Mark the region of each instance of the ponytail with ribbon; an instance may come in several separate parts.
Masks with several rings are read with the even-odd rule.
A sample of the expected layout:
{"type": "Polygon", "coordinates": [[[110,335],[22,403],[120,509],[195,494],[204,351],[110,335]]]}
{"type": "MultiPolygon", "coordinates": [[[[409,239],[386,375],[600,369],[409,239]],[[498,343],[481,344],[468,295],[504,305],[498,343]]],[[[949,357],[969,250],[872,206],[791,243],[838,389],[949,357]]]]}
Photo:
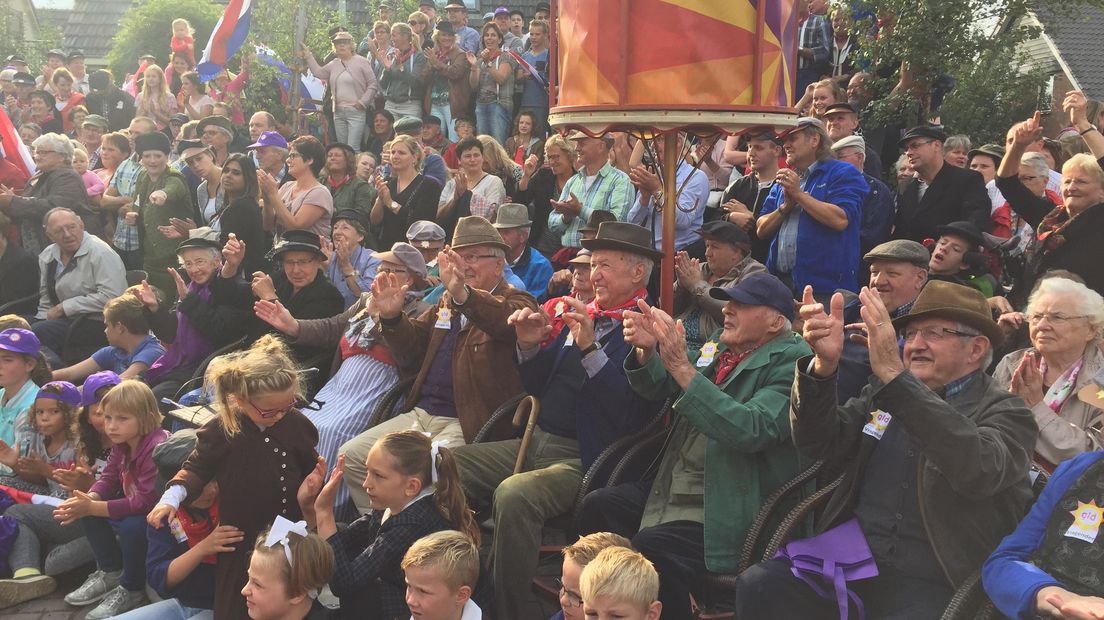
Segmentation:
{"type": "Polygon", "coordinates": [[[317,599],[319,590],[328,583],[334,572],[335,560],[333,550],[328,542],[321,539],[318,535],[309,532],[305,521],[292,522],[284,517],[278,515],[269,529],[258,537],[253,554],[261,553],[266,554],[280,551],[287,562],[287,590],[290,597],[305,595],[312,599],[317,599]]]}

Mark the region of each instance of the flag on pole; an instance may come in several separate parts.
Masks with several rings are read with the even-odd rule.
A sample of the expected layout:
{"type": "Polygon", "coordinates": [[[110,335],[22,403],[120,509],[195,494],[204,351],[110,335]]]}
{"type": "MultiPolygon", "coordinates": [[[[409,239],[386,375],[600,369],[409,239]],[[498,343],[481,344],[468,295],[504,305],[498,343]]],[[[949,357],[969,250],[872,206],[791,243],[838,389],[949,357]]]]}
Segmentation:
{"type": "Polygon", "coordinates": [[[537,82],[542,88],[547,88],[548,86],[547,82],[536,69],[524,60],[521,55],[511,49],[508,53],[517,62],[519,66],[526,70],[537,82]]]}
{"type": "MultiPolygon", "coordinates": [[[[263,63],[277,68],[282,74],[279,79],[282,96],[286,102],[291,92],[291,84],[290,80],[294,73],[277,55],[275,50],[259,44],[256,48],[258,59],[263,63]]],[[[325,83],[311,73],[308,68],[307,73],[300,75],[302,104],[303,109],[316,109],[317,106],[307,100],[321,101],[324,95],[325,83]]]]}
{"type": "Polygon", "coordinates": [[[201,59],[196,69],[202,81],[213,80],[227,62],[240,48],[245,41],[249,31],[250,24],[251,0],[230,0],[222,16],[217,23],[205,48],[201,59]]]}
{"type": "Polygon", "coordinates": [[[36,169],[31,152],[23,142],[10,119],[4,110],[0,108],[0,148],[3,157],[21,169],[26,174],[28,178],[34,175],[36,169]]]}

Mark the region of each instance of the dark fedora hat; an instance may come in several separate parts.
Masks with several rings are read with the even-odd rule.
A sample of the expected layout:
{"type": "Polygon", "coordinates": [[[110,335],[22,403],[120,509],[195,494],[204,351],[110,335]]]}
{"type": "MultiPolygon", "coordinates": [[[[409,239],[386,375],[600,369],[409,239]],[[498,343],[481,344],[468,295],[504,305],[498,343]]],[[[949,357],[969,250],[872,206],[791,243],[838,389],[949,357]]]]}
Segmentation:
{"type": "Polygon", "coordinates": [[[288,251],[297,251],[310,252],[316,254],[324,260],[328,258],[322,250],[318,234],[307,230],[288,230],[280,235],[280,239],[268,253],[267,258],[271,260],[288,251]]]}
{"type": "Polygon", "coordinates": [[[972,160],[977,155],[984,155],[993,159],[997,167],[1003,159],[1005,154],[1005,150],[1003,146],[997,144],[989,143],[968,151],[968,160],[972,160]]]}
{"type": "Polygon", "coordinates": [[[653,235],[651,231],[641,226],[625,222],[611,221],[600,224],[597,235],[594,239],[584,240],[581,243],[583,247],[592,251],[599,250],[617,250],[641,255],[656,260],[662,258],[663,254],[655,249],[653,235]]]}
{"type": "Polygon", "coordinates": [[[587,232],[597,232],[601,223],[609,221],[617,221],[616,215],[609,211],[601,210],[593,210],[589,216],[585,225],[580,228],[580,231],[587,232]]]}
{"type": "Polygon", "coordinates": [[[959,221],[936,227],[936,233],[941,236],[948,235],[953,235],[965,239],[970,242],[975,246],[981,246],[985,244],[985,240],[979,227],[974,223],[967,221],[959,221]]]}
{"type": "Polygon", "coordinates": [[[466,216],[459,219],[455,228],[451,248],[455,250],[474,246],[485,245],[499,248],[505,251],[509,251],[509,247],[503,240],[497,229],[485,218],[478,216],[466,216]]]}
{"type": "Polygon", "coordinates": [[[959,322],[976,329],[989,339],[992,350],[999,350],[1004,340],[1004,335],[992,317],[991,312],[983,294],[974,288],[941,280],[932,280],[927,283],[917,298],[909,313],[893,320],[894,328],[901,330],[916,318],[933,317],[942,318],[959,322]]]}

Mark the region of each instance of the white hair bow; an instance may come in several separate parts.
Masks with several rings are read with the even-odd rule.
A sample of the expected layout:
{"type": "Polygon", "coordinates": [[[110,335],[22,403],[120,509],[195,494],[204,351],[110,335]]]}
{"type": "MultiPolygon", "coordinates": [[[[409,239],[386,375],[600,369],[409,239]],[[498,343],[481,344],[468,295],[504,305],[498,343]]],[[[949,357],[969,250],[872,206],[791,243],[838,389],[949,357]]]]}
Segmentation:
{"type": "MultiPolygon", "coordinates": [[[[304,538],[308,536],[307,523],[303,520],[293,522],[282,516],[277,515],[270,529],[265,541],[265,546],[270,548],[277,545],[281,545],[290,567],[292,564],[292,556],[288,535],[294,533],[304,538]]],[[[318,595],[318,591],[313,589],[307,592],[311,599],[316,599],[318,595]]]]}
{"type": "Polygon", "coordinates": [[[437,458],[440,453],[440,448],[448,443],[448,440],[442,440],[438,441],[433,441],[431,445],[431,463],[432,483],[436,485],[439,478],[439,474],[437,464],[437,458]]]}

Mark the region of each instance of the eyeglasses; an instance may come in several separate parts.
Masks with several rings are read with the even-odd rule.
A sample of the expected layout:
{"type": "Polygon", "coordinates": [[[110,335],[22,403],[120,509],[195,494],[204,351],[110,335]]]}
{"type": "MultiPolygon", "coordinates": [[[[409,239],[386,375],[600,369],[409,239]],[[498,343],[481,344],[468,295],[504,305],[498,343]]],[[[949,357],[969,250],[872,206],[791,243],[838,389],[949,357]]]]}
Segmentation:
{"type": "Polygon", "coordinates": [[[940,328],[929,327],[921,329],[911,328],[903,330],[901,334],[906,343],[914,341],[917,335],[922,335],[926,341],[931,342],[941,341],[949,336],[954,336],[967,338],[980,336],[982,334],[974,333],[964,332],[948,328],[940,328]]]}
{"type": "Polygon", "coordinates": [[[282,264],[286,267],[304,267],[313,264],[316,260],[314,257],[309,259],[301,259],[297,260],[283,259],[282,264]]]}
{"type": "Polygon", "coordinates": [[[185,261],[181,264],[187,269],[196,268],[201,268],[210,265],[213,261],[206,259],[196,259],[191,261],[185,261]]]}
{"type": "Polygon", "coordinates": [[[934,140],[921,140],[919,141],[913,141],[905,145],[904,149],[907,153],[907,151],[918,150],[922,146],[930,144],[934,142],[934,140]]]}
{"type": "Polygon", "coordinates": [[[1027,319],[1030,324],[1037,324],[1045,319],[1052,325],[1057,326],[1064,325],[1073,320],[1078,319],[1088,318],[1088,315],[1066,315],[1054,313],[1047,313],[1034,313],[1027,315],[1027,319]]]}
{"type": "Polygon", "coordinates": [[[53,150],[47,149],[35,148],[33,152],[34,155],[44,155],[58,152],[53,150]]]}
{"type": "Polygon", "coordinates": [[[286,159],[298,158],[302,158],[302,156],[300,153],[291,151],[287,154],[286,159]]]}
{"type": "Polygon", "coordinates": [[[261,417],[267,419],[275,417],[282,414],[286,414],[289,410],[299,404],[299,399],[292,400],[292,402],[285,406],[272,409],[263,409],[259,407],[251,400],[246,400],[253,408],[257,410],[261,417]]]}
{"type": "Polygon", "coordinates": [[[567,590],[560,578],[554,578],[553,580],[555,584],[559,589],[559,596],[566,599],[570,607],[578,607],[583,605],[583,600],[580,594],[567,590]]]}
{"type": "Polygon", "coordinates": [[[409,271],[405,269],[385,267],[381,267],[377,269],[377,273],[392,274],[397,274],[406,273],[409,271]]]}
{"type": "Polygon", "coordinates": [[[496,255],[459,255],[462,260],[467,264],[471,264],[476,263],[479,259],[498,258],[496,255]]]}

